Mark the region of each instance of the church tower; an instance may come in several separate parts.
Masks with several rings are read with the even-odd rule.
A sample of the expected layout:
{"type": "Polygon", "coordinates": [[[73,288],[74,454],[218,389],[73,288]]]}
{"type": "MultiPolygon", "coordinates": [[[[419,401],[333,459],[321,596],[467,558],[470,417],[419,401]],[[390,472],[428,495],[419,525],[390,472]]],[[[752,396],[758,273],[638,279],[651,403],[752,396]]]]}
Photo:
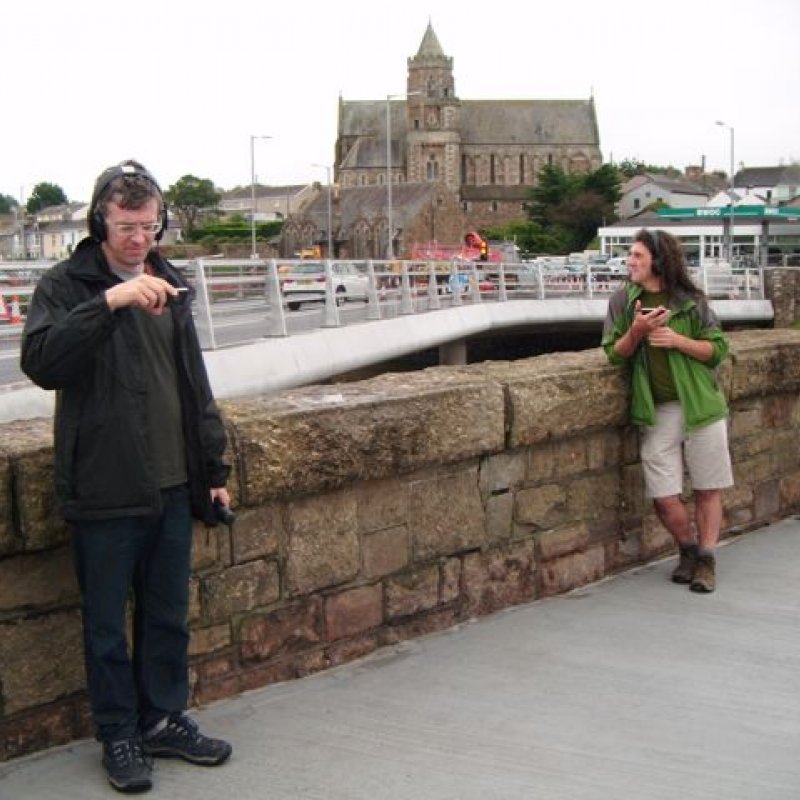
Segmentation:
{"type": "Polygon", "coordinates": [[[443,183],[452,191],[458,193],[460,186],[460,144],[461,104],[456,96],[453,73],[453,59],[445,55],[429,21],[417,54],[408,59],[406,148],[407,180],[411,182],[430,182],[443,183]]]}

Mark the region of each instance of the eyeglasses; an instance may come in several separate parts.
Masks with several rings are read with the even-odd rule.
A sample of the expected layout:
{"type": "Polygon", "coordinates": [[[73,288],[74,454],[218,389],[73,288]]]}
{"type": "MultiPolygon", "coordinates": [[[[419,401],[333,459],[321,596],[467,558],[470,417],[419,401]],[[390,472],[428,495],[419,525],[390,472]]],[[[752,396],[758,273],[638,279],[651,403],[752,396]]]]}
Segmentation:
{"type": "Polygon", "coordinates": [[[142,223],[124,222],[110,223],[110,225],[119,234],[123,236],[132,236],[139,230],[148,235],[154,235],[159,233],[162,228],[162,222],[146,222],[142,223]]]}

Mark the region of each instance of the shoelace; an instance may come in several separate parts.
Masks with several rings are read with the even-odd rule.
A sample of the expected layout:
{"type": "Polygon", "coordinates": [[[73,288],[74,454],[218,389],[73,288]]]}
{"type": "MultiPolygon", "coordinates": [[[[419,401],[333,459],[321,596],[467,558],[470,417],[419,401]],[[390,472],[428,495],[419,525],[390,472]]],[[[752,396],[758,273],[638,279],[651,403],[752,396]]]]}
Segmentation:
{"type": "Polygon", "coordinates": [[[111,748],[113,757],[116,763],[123,768],[131,766],[137,763],[142,763],[148,767],[152,767],[152,760],[149,756],[145,754],[138,740],[122,740],[113,742],[111,748]]]}

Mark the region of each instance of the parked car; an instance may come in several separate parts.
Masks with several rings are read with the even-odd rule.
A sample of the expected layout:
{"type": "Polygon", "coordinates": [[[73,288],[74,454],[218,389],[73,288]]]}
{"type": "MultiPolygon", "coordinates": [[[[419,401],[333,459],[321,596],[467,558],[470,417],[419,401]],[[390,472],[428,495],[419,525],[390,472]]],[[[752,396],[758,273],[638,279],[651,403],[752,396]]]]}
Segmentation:
{"type": "Polygon", "coordinates": [[[615,256],[617,257],[612,257],[604,264],[604,269],[614,274],[627,274],[627,257],[623,256],[615,256]]]}
{"type": "MultiPolygon", "coordinates": [[[[326,277],[324,263],[308,261],[292,265],[289,271],[284,273],[281,278],[283,296],[290,311],[297,311],[303,302],[325,302],[325,283],[326,277]]],[[[333,290],[338,304],[353,300],[367,300],[369,279],[367,275],[360,272],[355,264],[346,262],[332,262],[331,267],[333,290]]]]}

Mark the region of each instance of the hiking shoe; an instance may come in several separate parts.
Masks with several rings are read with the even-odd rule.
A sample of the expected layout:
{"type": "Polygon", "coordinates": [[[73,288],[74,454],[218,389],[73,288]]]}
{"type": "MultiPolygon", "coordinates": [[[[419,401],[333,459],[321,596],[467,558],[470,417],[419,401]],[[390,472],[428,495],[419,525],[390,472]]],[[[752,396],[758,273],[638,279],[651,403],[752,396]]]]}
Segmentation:
{"type": "Polygon", "coordinates": [[[679,561],[671,576],[672,581],[679,584],[690,584],[693,579],[698,556],[698,549],[697,545],[684,546],[679,547],[679,561]]]}
{"type": "Polygon", "coordinates": [[[690,589],[695,592],[702,593],[710,593],[714,591],[716,586],[715,573],[715,555],[698,555],[693,578],[691,584],[690,589]]]}
{"type": "Polygon", "coordinates": [[[232,753],[232,746],[223,740],[210,738],[200,734],[198,724],[184,714],[177,712],[165,718],[149,735],[144,735],[143,746],[145,753],[157,757],[177,757],[195,765],[214,766],[224,763],[232,753]]]}
{"type": "Polygon", "coordinates": [[[102,762],[107,774],[109,782],[114,789],[126,793],[139,793],[149,791],[152,787],[151,775],[152,771],[152,761],[143,753],[141,739],[137,737],[131,737],[112,741],[104,741],[102,762]]]}

